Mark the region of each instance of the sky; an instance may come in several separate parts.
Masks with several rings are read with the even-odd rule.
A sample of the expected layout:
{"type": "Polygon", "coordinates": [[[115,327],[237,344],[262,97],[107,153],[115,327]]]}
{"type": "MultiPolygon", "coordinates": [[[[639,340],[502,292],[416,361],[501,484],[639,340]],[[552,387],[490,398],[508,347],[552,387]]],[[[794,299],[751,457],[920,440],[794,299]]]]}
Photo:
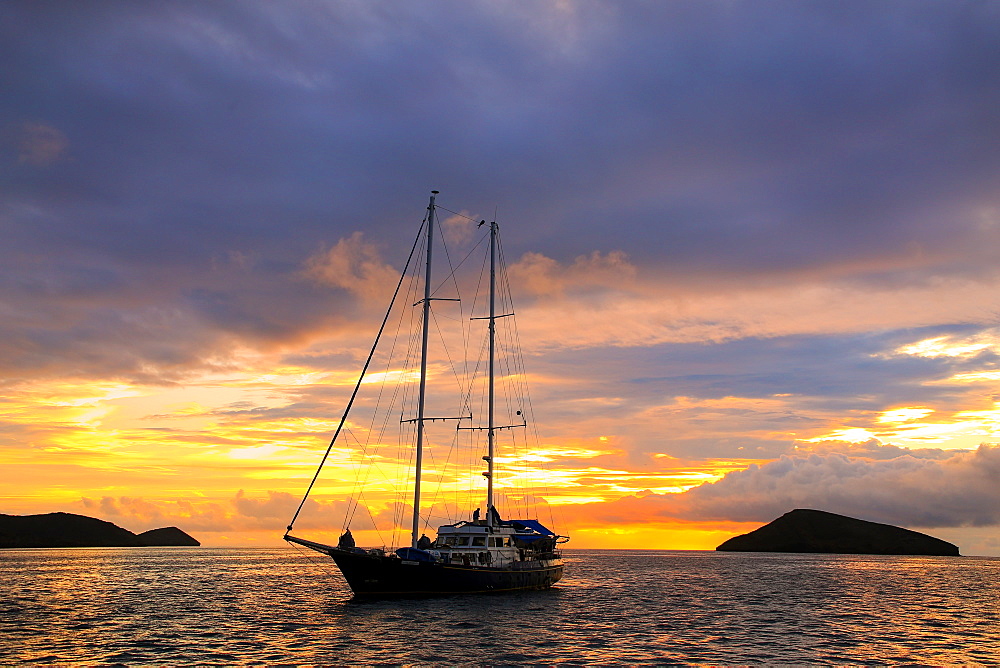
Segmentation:
{"type": "MultiPolygon", "coordinates": [[[[433,188],[450,211],[500,221],[538,427],[550,505],[574,548],[707,549],[802,506],[920,530],[956,543],[965,555],[1000,555],[1000,101],[1000,5],[991,2],[731,1],[252,2],[10,2],[0,4],[0,511],[11,515],[63,511],[100,517],[135,531],[176,524],[208,545],[276,545],[338,421],[433,188]]],[[[317,532],[347,499],[333,484],[315,497],[317,532]]],[[[333,455],[334,479],[351,464],[348,451],[333,455]]]]}

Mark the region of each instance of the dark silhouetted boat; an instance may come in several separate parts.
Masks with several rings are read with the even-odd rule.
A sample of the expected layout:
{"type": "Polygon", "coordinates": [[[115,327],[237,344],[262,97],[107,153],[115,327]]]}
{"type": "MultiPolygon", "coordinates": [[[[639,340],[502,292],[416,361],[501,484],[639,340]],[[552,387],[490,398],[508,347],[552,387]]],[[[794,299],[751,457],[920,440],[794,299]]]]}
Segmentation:
{"type": "MultiPolygon", "coordinates": [[[[535,518],[505,519],[497,508],[495,492],[498,434],[527,433],[527,415],[531,413],[519,350],[511,356],[509,349],[517,343],[517,333],[498,341],[498,322],[513,318],[496,222],[479,221],[479,229],[488,225],[488,246],[485,234],[477,246],[487,251],[481,274],[489,267],[488,296],[472,306],[489,312],[481,317],[435,318],[432,301],[458,302],[462,299],[436,296],[435,288],[453,280],[456,271],[448,257],[450,274],[435,284],[431,261],[437,217],[436,194],[434,190],[411,253],[369,355],[331,443],[283,537],[287,541],[330,556],[335,561],[356,597],[379,597],[497,592],[548,588],[561,579],[564,567],[557,545],[568,541],[535,518]],[[383,377],[394,375],[411,388],[412,406],[397,413],[399,425],[410,427],[412,455],[410,490],[412,501],[409,544],[399,547],[362,548],[356,545],[349,525],[354,513],[349,513],[336,546],[292,535],[293,527],[332,449],[344,431],[347,418],[363,384],[414,257],[423,254],[422,297],[412,305],[421,309],[412,338],[419,353],[407,357],[413,360],[413,371],[388,371],[383,377]],[[468,479],[486,480],[482,491],[485,510],[465,508],[464,518],[437,526],[436,538],[430,539],[421,532],[430,528],[430,514],[421,515],[421,491],[428,424],[438,422],[454,424],[455,443],[468,434],[481,470],[468,479]],[[438,329],[442,320],[485,321],[485,343],[474,348],[484,352],[484,364],[464,364],[476,381],[460,381],[458,414],[444,417],[428,414],[428,342],[431,328],[438,329]],[[502,418],[499,414],[498,376],[520,391],[504,396],[502,418]],[[473,385],[483,390],[477,413],[473,413],[473,385]],[[503,369],[498,368],[498,346],[505,353],[503,369]]],[[[433,470],[440,487],[439,465],[433,470]]],[[[361,501],[350,499],[356,509],[361,501]]],[[[466,331],[462,339],[473,338],[466,331]]]]}

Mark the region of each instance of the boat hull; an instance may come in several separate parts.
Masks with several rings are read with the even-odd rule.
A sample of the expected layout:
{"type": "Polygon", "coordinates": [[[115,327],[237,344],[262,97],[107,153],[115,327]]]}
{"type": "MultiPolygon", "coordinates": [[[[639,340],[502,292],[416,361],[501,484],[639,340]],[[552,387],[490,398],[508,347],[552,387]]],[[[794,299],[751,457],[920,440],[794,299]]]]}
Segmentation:
{"type": "Polygon", "coordinates": [[[332,549],[328,552],[340,569],[355,595],[361,597],[420,596],[467,593],[483,593],[548,589],[563,576],[563,565],[560,559],[518,562],[507,568],[499,568],[403,560],[395,557],[356,553],[346,550],[332,549]]]}

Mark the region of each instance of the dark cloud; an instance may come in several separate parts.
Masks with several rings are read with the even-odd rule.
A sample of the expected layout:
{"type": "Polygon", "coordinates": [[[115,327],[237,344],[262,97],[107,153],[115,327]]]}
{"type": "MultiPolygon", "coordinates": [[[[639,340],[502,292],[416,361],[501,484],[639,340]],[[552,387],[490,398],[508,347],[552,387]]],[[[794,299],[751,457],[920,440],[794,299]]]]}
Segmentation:
{"type": "Polygon", "coordinates": [[[740,521],[772,519],[792,508],[811,507],[873,520],[920,527],[953,526],[986,526],[1000,524],[1000,448],[984,445],[972,453],[961,452],[947,459],[921,457],[908,454],[890,459],[871,460],[841,455],[813,455],[806,457],[783,457],[774,462],[732,473],[713,485],[705,485],[690,491],[688,500],[698,516],[727,515],[740,521]]]}
{"type": "MultiPolygon", "coordinates": [[[[310,260],[361,230],[386,265],[400,266],[429,188],[445,190],[441,202],[510,221],[509,258],[533,249],[568,264],[577,256],[623,249],[640,270],[716,285],[818,276],[857,282],[931,282],[948,272],[989,277],[997,272],[998,120],[1000,16],[992,4],[965,2],[681,2],[620,4],[441,2],[395,4],[303,3],[3,3],[0,14],[0,227],[0,287],[3,304],[0,349],[6,377],[45,375],[113,376],[146,382],[175,381],[190,371],[225,363],[232,349],[302,343],[318,330],[349,331],[359,311],[358,293],[304,276],[310,260]]],[[[678,394],[707,398],[792,393],[833,410],[920,398],[931,391],[919,381],[946,377],[957,361],[871,358],[891,344],[893,333],[868,337],[809,337],[611,351],[573,361],[634,410],[678,394]]],[[[317,350],[286,357],[306,363],[355,353],[317,350]]],[[[583,384],[562,399],[587,398],[583,384]]]]}
{"type": "MultiPolygon", "coordinates": [[[[576,366],[581,358],[587,360],[587,368],[605,385],[596,392],[637,399],[638,395],[683,396],[714,398],[729,396],[764,397],[780,394],[809,396],[826,401],[857,400],[858,387],[863,386],[874,407],[890,397],[894,401],[918,401],[928,390],[917,385],[924,380],[941,380],[976,363],[966,359],[939,358],[931,359],[884,355],[899,346],[946,333],[975,331],[968,327],[938,327],[856,335],[825,336],[821,335],[747,338],[721,342],[672,343],[629,348],[602,348],[594,351],[548,352],[536,360],[544,370],[578,372],[576,366]],[[899,393],[904,389],[912,394],[903,398],[899,393]],[[830,360],[838,360],[838,367],[829,366],[830,360]]],[[[568,391],[591,392],[591,387],[577,386],[568,391]]]]}

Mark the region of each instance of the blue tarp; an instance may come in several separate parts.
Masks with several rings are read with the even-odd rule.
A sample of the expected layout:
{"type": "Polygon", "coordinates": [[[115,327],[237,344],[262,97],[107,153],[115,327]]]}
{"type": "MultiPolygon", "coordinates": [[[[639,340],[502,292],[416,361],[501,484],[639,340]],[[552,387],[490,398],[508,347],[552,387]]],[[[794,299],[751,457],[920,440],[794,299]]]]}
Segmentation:
{"type": "Polygon", "coordinates": [[[432,562],[435,561],[434,556],[424,550],[410,547],[396,549],[396,554],[402,559],[414,561],[432,562]]]}
{"type": "Polygon", "coordinates": [[[517,520],[507,520],[507,523],[513,525],[517,529],[526,528],[538,532],[544,536],[553,537],[557,535],[536,520],[524,519],[519,519],[517,520]]]}

